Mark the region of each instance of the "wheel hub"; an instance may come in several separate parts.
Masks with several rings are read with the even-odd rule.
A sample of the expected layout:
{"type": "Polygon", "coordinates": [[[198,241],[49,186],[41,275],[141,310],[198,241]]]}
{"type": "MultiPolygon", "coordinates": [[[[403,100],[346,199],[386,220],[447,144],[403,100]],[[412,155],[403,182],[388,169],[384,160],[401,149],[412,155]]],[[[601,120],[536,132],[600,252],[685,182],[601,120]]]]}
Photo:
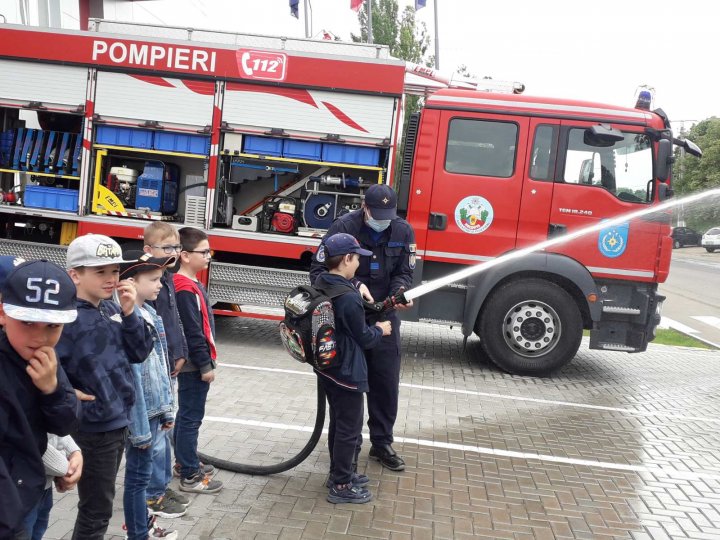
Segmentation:
{"type": "Polygon", "coordinates": [[[560,318],[553,308],[543,302],[528,300],[519,303],[512,307],[505,316],[503,326],[503,335],[508,346],[518,354],[528,357],[542,356],[550,351],[557,345],[561,332],[560,318]]]}

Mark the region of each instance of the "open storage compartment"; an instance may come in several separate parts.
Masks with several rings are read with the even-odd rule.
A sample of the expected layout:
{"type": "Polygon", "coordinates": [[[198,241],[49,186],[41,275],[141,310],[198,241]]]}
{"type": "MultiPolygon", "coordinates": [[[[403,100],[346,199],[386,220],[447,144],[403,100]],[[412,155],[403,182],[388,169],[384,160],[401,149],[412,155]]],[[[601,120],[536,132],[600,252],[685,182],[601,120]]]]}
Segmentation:
{"type": "Polygon", "coordinates": [[[333,158],[358,156],[357,149],[363,152],[365,163],[323,161],[325,142],[308,140],[227,133],[222,145],[213,220],[215,227],[228,228],[240,231],[306,236],[321,236],[339,215],[360,208],[367,187],[382,181],[387,149],[378,147],[358,147],[331,143],[332,150],[326,153],[333,158]],[[345,154],[336,149],[347,147],[345,154]]]}
{"type": "Polygon", "coordinates": [[[112,126],[100,126],[94,147],[94,162],[92,204],[92,213],[140,219],[172,221],[200,227],[204,227],[204,203],[206,192],[206,171],[209,148],[209,137],[187,135],[149,130],[116,128],[112,126]],[[118,136],[114,139],[126,141],[130,146],[113,145],[102,142],[110,139],[108,133],[118,136]],[[194,150],[194,152],[181,152],[158,149],[165,146],[194,150]],[[203,202],[196,204],[200,198],[203,202]]]}

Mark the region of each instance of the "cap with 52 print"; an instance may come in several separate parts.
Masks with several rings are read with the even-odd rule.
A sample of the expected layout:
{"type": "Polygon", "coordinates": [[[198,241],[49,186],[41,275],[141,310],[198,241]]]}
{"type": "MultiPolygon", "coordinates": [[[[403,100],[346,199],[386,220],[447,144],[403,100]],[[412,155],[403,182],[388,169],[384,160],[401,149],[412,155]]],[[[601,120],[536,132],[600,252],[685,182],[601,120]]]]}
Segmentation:
{"type": "Polygon", "coordinates": [[[76,288],[73,282],[65,270],[53,263],[45,260],[24,262],[12,270],[7,276],[1,290],[3,309],[6,315],[19,321],[63,324],[72,322],[77,318],[76,303],[76,288]]]}

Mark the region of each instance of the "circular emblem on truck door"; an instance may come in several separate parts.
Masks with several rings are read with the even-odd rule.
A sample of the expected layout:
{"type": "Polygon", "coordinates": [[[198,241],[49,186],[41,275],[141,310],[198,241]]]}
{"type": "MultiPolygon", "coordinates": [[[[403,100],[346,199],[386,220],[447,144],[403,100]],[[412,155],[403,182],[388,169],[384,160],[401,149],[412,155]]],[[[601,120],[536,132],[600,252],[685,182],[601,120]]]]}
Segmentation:
{"type": "Polygon", "coordinates": [[[494,213],[492,206],[487,199],[476,195],[465,197],[460,201],[456,207],[454,215],[456,224],[464,233],[475,234],[481,233],[488,229],[493,221],[494,213]]]}

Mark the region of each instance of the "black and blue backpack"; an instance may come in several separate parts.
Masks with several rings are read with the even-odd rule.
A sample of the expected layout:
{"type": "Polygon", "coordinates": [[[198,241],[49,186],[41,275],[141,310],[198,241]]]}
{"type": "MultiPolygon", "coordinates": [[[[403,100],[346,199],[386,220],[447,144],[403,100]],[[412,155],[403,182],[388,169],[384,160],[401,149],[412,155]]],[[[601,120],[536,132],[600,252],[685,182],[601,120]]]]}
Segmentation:
{"type": "Polygon", "coordinates": [[[353,290],[345,285],[330,286],[321,289],[306,285],[300,285],[292,290],[286,297],[283,304],[285,313],[284,319],[279,326],[281,339],[289,354],[299,362],[310,364],[314,369],[323,370],[336,366],[339,360],[335,335],[335,321],[332,300],[344,294],[353,290]]]}

